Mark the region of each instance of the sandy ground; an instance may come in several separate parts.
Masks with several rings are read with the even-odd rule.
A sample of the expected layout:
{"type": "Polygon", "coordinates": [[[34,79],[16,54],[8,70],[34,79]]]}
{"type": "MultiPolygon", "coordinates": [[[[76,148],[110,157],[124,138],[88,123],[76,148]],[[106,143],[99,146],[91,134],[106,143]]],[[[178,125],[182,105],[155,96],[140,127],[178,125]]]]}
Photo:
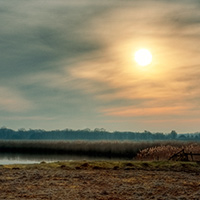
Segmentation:
{"type": "Polygon", "coordinates": [[[112,169],[67,169],[63,167],[52,169],[32,168],[28,169],[10,168],[11,169],[0,167],[0,200],[7,199],[33,199],[37,200],[42,199],[63,200],[86,200],[84,199],[93,200],[132,200],[138,199],[142,200],[153,199],[164,199],[168,200],[175,199],[184,200],[193,199],[200,200],[200,176],[198,172],[186,172],[164,171],[132,170],[128,170],[120,169],[116,170],[112,169]]]}

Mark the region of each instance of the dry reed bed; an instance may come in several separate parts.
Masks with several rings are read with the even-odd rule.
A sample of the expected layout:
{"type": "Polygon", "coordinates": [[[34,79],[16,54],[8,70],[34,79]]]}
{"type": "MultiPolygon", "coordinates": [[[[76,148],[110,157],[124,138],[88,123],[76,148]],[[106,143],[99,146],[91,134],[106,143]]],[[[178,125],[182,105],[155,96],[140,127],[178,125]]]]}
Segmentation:
{"type": "Polygon", "coordinates": [[[142,150],[138,153],[136,158],[139,160],[167,160],[173,155],[178,152],[179,152],[184,149],[185,152],[188,153],[193,152],[191,153],[196,153],[200,154],[200,143],[186,143],[181,145],[179,144],[178,146],[170,145],[164,145],[156,146],[148,148],[142,150]]]}
{"type": "Polygon", "coordinates": [[[167,158],[171,155],[184,147],[193,148],[197,148],[198,153],[198,150],[200,143],[189,143],[173,141],[161,141],[145,142],[115,141],[26,141],[20,140],[18,141],[0,141],[0,153],[9,153],[32,154],[38,155],[43,154],[43,155],[48,154],[59,154],[78,155],[82,156],[83,155],[95,157],[100,158],[111,158],[132,159],[137,156],[138,159],[150,159],[156,160],[159,155],[159,159],[167,158]]]}

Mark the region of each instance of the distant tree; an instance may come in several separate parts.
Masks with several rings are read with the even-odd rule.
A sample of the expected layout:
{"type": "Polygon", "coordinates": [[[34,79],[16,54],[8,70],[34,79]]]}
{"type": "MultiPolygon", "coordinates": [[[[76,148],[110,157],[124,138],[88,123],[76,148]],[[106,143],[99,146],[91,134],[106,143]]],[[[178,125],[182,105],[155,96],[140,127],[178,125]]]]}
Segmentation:
{"type": "Polygon", "coordinates": [[[102,128],[96,128],[95,127],[94,132],[106,132],[106,129],[102,128]]]}
{"type": "Polygon", "coordinates": [[[84,132],[91,132],[91,129],[87,128],[83,129],[84,132]]]}
{"type": "Polygon", "coordinates": [[[149,140],[147,139],[152,139],[152,133],[149,131],[145,130],[143,133],[143,138],[141,139],[149,140]]]}
{"type": "Polygon", "coordinates": [[[180,135],[179,135],[178,139],[181,140],[186,140],[188,138],[184,135],[182,134],[180,135]]]}
{"type": "Polygon", "coordinates": [[[13,135],[15,132],[14,130],[6,128],[4,125],[2,128],[1,126],[0,133],[0,138],[3,139],[11,139],[13,135]]]}
{"type": "Polygon", "coordinates": [[[152,135],[153,139],[159,140],[163,140],[167,137],[162,133],[155,133],[152,135]]]}
{"type": "Polygon", "coordinates": [[[173,139],[173,140],[177,138],[177,134],[175,130],[174,131],[173,129],[169,135],[169,139],[173,139]]]}

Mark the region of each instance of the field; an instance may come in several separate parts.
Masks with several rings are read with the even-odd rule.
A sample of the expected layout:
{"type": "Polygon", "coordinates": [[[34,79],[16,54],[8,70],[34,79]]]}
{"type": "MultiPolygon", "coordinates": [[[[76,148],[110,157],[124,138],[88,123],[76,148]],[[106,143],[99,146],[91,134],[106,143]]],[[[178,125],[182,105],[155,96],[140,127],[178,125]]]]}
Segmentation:
{"type": "Polygon", "coordinates": [[[12,141],[6,142],[1,140],[0,145],[1,152],[12,152],[23,153],[28,155],[37,154],[53,154],[57,155],[62,154],[86,155],[98,158],[98,160],[67,161],[50,163],[42,162],[40,164],[14,165],[0,165],[0,199],[27,199],[38,200],[42,199],[61,200],[69,199],[84,200],[126,200],[167,199],[176,199],[181,200],[196,199],[200,199],[200,162],[182,162],[168,161],[169,156],[183,148],[188,152],[200,153],[200,143],[166,142],[142,142],[138,143],[128,142],[86,142],[81,141],[73,142],[56,142],[12,141]],[[106,159],[104,158],[110,158],[111,160],[106,159]]]}
{"type": "Polygon", "coordinates": [[[150,199],[199,199],[200,195],[200,165],[195,162],[166,162],[157,161],[151,162],[131,161],[114,161],[110,162],[100,161],[77,161],[75,162],[65,162],[47,163],[43,162],[39,164],[23,165],[8,165],[0,167],[0,199],[32,199],[36,200],[43,199],[50,199],[54,200],[61,199],[74,199],[81,200],[88,199],[107,200],[150,199]]]}

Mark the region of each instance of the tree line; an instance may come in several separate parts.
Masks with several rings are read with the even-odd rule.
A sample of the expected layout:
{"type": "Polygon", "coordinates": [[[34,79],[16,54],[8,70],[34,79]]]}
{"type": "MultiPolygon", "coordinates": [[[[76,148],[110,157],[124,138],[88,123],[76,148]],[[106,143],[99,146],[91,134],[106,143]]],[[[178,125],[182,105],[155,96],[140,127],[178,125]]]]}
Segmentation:
{"type": "Polygon", "coordinates": [[[125,132],[127,131],[121,132],[117,131],[113,132],[110,132],[102,128],[97,128],[93,130],[89,129],[77,130],[68,129],[60,130],[54,130],[48,131],[41,129],[31,129],[27,130],[22,128],[23,129],[13,130],[5,127],[1,127],[3,128],[0,128],[0,140],[122,140],[120,141],[127,140],[167,140],[200,140],[200,133],[177,134],[177,132],[173,130],[169,133],[159,133],[161,132],[153,133],[149,132],[151,131],[137,132],[125,132]]]}

